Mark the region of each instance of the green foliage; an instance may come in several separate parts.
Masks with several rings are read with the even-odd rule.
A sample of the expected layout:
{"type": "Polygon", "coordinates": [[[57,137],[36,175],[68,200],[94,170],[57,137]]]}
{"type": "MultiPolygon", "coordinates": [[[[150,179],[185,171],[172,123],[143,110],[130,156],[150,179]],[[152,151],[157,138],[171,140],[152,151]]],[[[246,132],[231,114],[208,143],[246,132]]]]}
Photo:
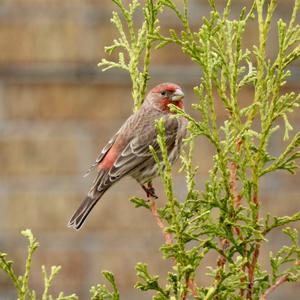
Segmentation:
{"type": "Polygon", "coordinates": [[[149,76],[150,51],[152,47],[153,41],[152,37],[159,29],[157,15],[161,5],[155,5],[152,0],[147,0],[143,9],[143,15],[144,19],[142,25],[137,29],[138,27],[134,21],[134,16],[138,13],[138,9],[141,5],[138,0],[134,0],[126,7],[122,0],[111,0],[118,6],[120,13],[114,11],[111,21],[115,26],[121,36],[117,39],[114,39],[111,46],[105,47],[105,51],[110,55],[114,52],[118,51],[118,60],[117,62],[104,59],[97,65],[103,68],[103,72],[112,68],[123,69],[129,73],[132,81],[132,95],[134,102],[134,109],[138,110],[144,100],[145,92],[149,76]],[[124,20],[121,19],[120,14],[124,20]]]}
{"type": "Polygon", "coordinates": [[[300,258],[300,252],[298,240],[298,234],[297,230],[293,230],[288,227],[282,231],[292,240],[292,247],[284,246],[273,256],[273,253],[270,253],[270,259],[272,270],[272,283],[274,283],[281,277],[287,274],[289,281],[297,281],[300,277],[298,265],[294,262],[299,262],[300,258]],[[286,270],[284,267],[287,265],[286,270]]]}
{"type": "MultiPolygon", "coordinates": [[[[135,287],[143,291],[152,290],[156,292],[154,299],[185,299],[189,295],[197,299],[263,299],[282,283],[296,280],[300,277],[299,250],[296,231],[289,229],[282,230],[291,238],[292,246],[284,246],[277,254],[270,254],[270,263],[273,271],[271,276],[258,262],[261,246],[267,239],[266,235],[275,228],[299,221],[299,211],[292,216],[262,216],[260,212],[260,177],[278,170],[286,170],[291,173],[295,173],[297,166],[295,162],[300,156],[300,133],[296,133],[289,142],[292,126],[289,121],[289,116],[299,105],[300,96],[293,92],[283,93],[282,89],[291,75],[288,66],[300,56],[300,27],[296,22],[300,1],[296,0],[290,21],[277,20],[278,42],[278,52],[274,59],[268,57],[266,46],[271,24],[276,6],[276,1],[255,0],[251,6],[242,9],[238,19],[231,18],[231,1],[228,1],[222,12],[217,7],[215,1],[210,0],[211,12],[208,17],[204,17],[199,29],[195,30],[190,27],[188,13],[188,1],[183,1],[183,8],[179,7],[171,0],[151,1],[156,14],[168,9],[176,15],[182,27],[181,33],[171,28],[168,34],[162,34],[158,26],[147,38],[156,44],[157,49],[169,44],[175,44],[202,70],[202,78],[194,90],[199,100],[193,107],[200,117],[196,118],[171,105],[171,111],[189,121],[190,137],[186,140],[187,152],[182,155],[182,169],[186,176],[187,193],[185,198],[180,200],[174,195],[170,164],[165,143],[165,130],[162,120],[157,123],[158,142],[162,153],[162,159],[152,148],[150,149],[158,165],[166,196],[166,205],[158,210],[159,217],[167,224],[164,231],[172,235],[173,243],[167,242],[160,248],[164,258],[172,261],[173,267],[168,276],[166,286],[161,285],[159,277],[150,275],[145,264],[137,264],[137,274],[140,280],[135,287]],[[192,163],[193,145],[198,136],[205,136],[215,148],[212,167],[204,190],[200,192],[196,188],[195,176],[197,169],[192,163]],[[212,279],[210,286],[201,286],[194,277],[203,259],[209,252],[216,252],[218,256],[215,266],[209,266],[207,275],[212,279]],[[279,120],[285,125],[283,140],[287,141],[286,147],[275,157],[268,146],[271,137],[279,128],[279,120]],[[259,39],[258,44],[249,49],[242,47],[247,25],[256,19],[259,39]],[[253,101],[245,105],[239,97],[245,88],[253,88],[253,101]],[[217,101],[221,103],[227,116],[222,125],[216,114],[217,101]]],[[[152,206],[143,199],[134,198],[132,201],[136,207],[143,207],[150,210],[152,206]]],[[[145,5],[149,8],[149,0],[145,5]]]]}
{"type": "MultiPolygon", "coordinates": [[[[127,71],[132,79],[132,93],[135,111],[142,105],[149,76],[150,53],[153,48],[159,49],[169,44],[177,45],[187,57],[201,69],[202,76],[194,90],[198,102],[191,105],[196,112],[192,116],[171,104],[170,108],[175,117],[183,117],[189,121],[189,137],[185,140],[186,150],[181,156],[182,170],[185,174],[187,191],[184,199],[178,199],[175,195],[165,139],[165,129],[163,121],[159,120],[156,125],[158,141],[162,155],[150,148],[159,168],[166,196],[166,204],[156,211],[153,203],[140,198],[130,199],[135,207],[151,210],[167,238],[160,250],[164,259],[170,260],[172,267],[165,279],[150,274],[146,264],[138,263],[136,267],[138,281],[135,288],[142,292],[151,290],[154,294],[153,299],[213,299],[217,300],[264,299],[283,283],[298,280],[300,276],[300,251],[297,231],[287,226],[300,220],[300,211],[291,216],[262,215],[260,185],[262,177],[279,170],[285,170],[293,174],[297,171],[296,161],[300,156],[300,131],[290,139],[292,127],[289,121],[290,114],[299,106],[300,96],[293,92],[284,93],[283,88],[291,75],[289,65],[300,57],[300,27],[296,20],[300,6],[300,0],[296,0],[289,22],[273,19],[277,1],[253,0],[252,5],[241,10],[238,18],[234,19],[231,14],[231,1],[228,0],[223,10],[218,9],[214,0],[208,0],[211,7],[211,14],[203,19],[198,29],[191,28],[189,23],[188,0],[183,0],[183,7],[178,7],[173,0],[145,0],[144,4],[142,24],[135,19],[141,5],[138,0],[134,0],[127,6],[120,0],[113,0],[119,12],[113,12],[112,20],[120,36],[105,50],[109,54],[118,53],[117,61],[103,59],[100,64],[104,69],[117,68],[127,71]],[[200,136],[205,136],[214,148],[213,163],[203,190],[198,191],[195,177],[198,167],[193,164],[194,141],[200,136]],[[271,274],[267,272],[259,262],[261,249],[271,231],[283,226],[283,232],[290,240],[290,245],[285,245],[276,253],[270,253],[271,274]],[[160,30],[159,19],[165,10],[171,11],[177,18],[183,31],[172,29],[163,34],[160,30]],[[286,147],[277,155],[272,154],[269,145],[272,135],[278,131],[280,123],[284,125],[283,139],[286,147]],[[274,59],[268,56],[267,42],[272,21],[277,21],[278,50],[274,59]],[[256,22],[259,42],[248,49],[242,46],[246,29],[250,22],[256,22]],[[253,93],[251,103],[243,103],[241,96],[245,88],[251,89],[253,93]],[[215,264],[206,267],[205,273],[203,259],[212,253],[216,258],[215,264]],[[196,278],[199,272],[204,273],[211,279],[206,287],[196,278]],[[221,106],[226,116],[225,120],[218,119],[215,105],[221,106]]],[[[3,253],[0,257],[0,267],[10,277],[18,292],[19,299],[35,299],[35,292],[30,290],[28,286],[32,254],[38,245],[29,231],[24,231],[30,242],[25,274],[19,277],[15,275],[12,264],[3,253]]],[[[120,296],[112,273],[104,270],[103,275],[111,285],[110,290],[103,284],[91,288],[91,299],[109,299],[118,300],[120,296]]],[[[60,267],[53,267],[49,276],[43,267],[45,287],[43,299],[53,299],[47,292],[60,267]]],[[[67,297],[59,295],[57,299],[77,299],[74,295],[67,297]]]]}
{"type": "MultiPolygon", "coordinates": [[[[17,275],[14,270],[12,261],[7,259],[7,254],[0,252],[0,268],[9,276],[13,283],[16,289],[17,293],[18,300],[33,300],[37,299],[36,292],[30,289],[29,284],[29,280],[32,262],[32,257],[39,245],[29,229],[28,229],[21,232],[23,236],[27,238],[29,242],[28,247],[28,252],[25,267],[25,271],[23,275],[17,275]]],[[[42,266],[42,270],[44,281],[44,291],[42,296],[42,300],[75,300],[79,298],[74,294],[67,296],[61,293],[55,298],[49,294],[49,290],[52,284],[54,278],[58,273],[60,269],[60,266],[53,266],[51,269],[50,275],[47,274],[45,266],[42,266]]]]}
{"type": "Polygon", "coordinates": [[[91,300],[103,300],[107,299],[114,300],[118,300],[120,299],[118,290],[117,289],[114,276],[111,272],[107,271],[102,271],[102,274],[107,280],[111,285],[113,290],[112,292],[108,290],[106,286],[104,285],[99,284],[95,286],[91,287],[90,294],[91,292],[91,300]]]}

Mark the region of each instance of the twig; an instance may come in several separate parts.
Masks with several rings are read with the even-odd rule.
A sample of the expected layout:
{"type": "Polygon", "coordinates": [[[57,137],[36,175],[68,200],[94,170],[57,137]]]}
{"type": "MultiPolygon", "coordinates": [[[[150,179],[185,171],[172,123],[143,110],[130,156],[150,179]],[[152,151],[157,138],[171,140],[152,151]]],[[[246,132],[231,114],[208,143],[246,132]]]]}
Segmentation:
{"type": "MultiPolygon", "coordinates": [[[[237,171],[238,167],[236,163],[232,162],[230,165],[230,180],[229,182],[230,186],[230,190],[233,197],[235,210],[236,209],[240,206],[241,201],[241,197],[237,189],[237,171]]],[[[223,252],[227,251],[226,250],[229,246],[229,241],[226,239],[221,239],[221,241],[223,252]]],[[[225,265],[226,261],[226,260],[223,256],[219,256],[218,261],[217,259],[217,264],[219,267],[223,267],[225,265]]],[[[242,145],[242,141],[240,138],[236,143],[236,147],[238,152],[240,151],[241,143],[242,145]]],[[[235,227],[235,230],[238,235],[240,235],[240,231],[239,228],[235,227]]]]}
{"type": "MultiPolygon", "coordinates": [[[[241,196],[238,192],[237,183],[238,180],[237,175],[238,166],[236,162],[231,162],[230,167],[230,190],[232,194],[233,198],[234,204],[235,209],[238,209],[240,207],[241,201],[241,196]]],[[[239,153],[241,149],[242,141],[241,139],[238,139],[236,143],[236,149],[238,153],[239,153]]]]}
{"type": "MultiPolygon", "coordinates": [[[[156,202],[154,197],[149,196],[148,198],[150,202],[150,204],[151,212],[155,219],[158,226],[162,229],[165,239],[166,244],[171,244],[173,243],[172,236],[171,234],[165,231],[165,226],[158,213],[156,202]]],[[[189,288],[193,296],[196,297],[197,295],[196,287],[193,279],[189,278],[187,281],[187,285],[189,288]]],[[[187,295],[186,293],[183,293],[182,298],[182,300],[185,300],[187,295]]]]}
{"type": "Polygon", "coordinates": [[[255,251],[254,249],[253,257],[252,261],[248,267],[249,284],[248,285],[247,299],[252,299],[253,292],[254,280],[255,269],[257,262],[259,254],[260,248],[260,243],[258,242],[256,242],[255,251]]]}
{"type": "Polygon", "coordinates": [[[279,286],[284,283],[288,281],[289,274],[286,274],[282,276],[271,286],[261,295],[260,300],[265,300],[267,296],[271,293],[279,286]]]}
{"type": "MultiPolygon", "coordinates": [[[[217,261],[217,265],[218,267],[222,267],[224,266],[226,262],[226,258],[224,256],[220,255],[217,261]]],[[[229,241],[226,239],[221,239],[222,250],[224,254],[225,253],[227,248],[229,247],[229,241]]]]}
{"type": "MultiPolygon", "coordinates": [[[[234,207],[236,209],[238,209],[240,207],[241,201],[241,196],[238,192],[237,187],[237,173],[238,167],[235,161],[230,164],[230,189],[233,197],[234,207]]],[[[238,227],[234,227],[234,229],[237,235],[240,236],[240,230],[238,227]]],[[[241,149],[239,148],[241,147],[237,146],[238,149],[241,149]]],[[[239,143],[238,144],[239,146],[239,143]]]]}
{"type": "Polygon", "coordinates": [[[195,297],[197,297],[197,292],[195,283],[193,279],[189,279],[188,282],[188,287],[190,288],[191,292],[191,294],[195,297]]]}
{"type": "MultiPolygon", "coordinates": [[[[236,209],[238,209],[241,203],[241,197],[239,193],[238,194],[237,181],[238,181],[237,174],[238,166],[236,162],[231,162],[229,169],[230,171],[230,180],[229,178],[230,191],[232,195],[233,199],[234,207],[236,209]]],[[[226,258],[225,257],[220,255],[217,261],[217,266],[222,269],[224,268],[226,262],[226,258]]],[[[223,252],[225,253],[230,244],[228,240],[226,239],[220,239],[222,247],[223,252]]],[[[237,139],[236,146],[237,152],[240,152],[242,141],[241,139],[237,139]]],[[[242,238],[241,235],[240,229],[238,227],[234,227],[234,230],[239,237],[242,238]]],[[[215,279],[220,280],[220,275],[219,271],[215,279]]],[[[240,295],[243,296],[244,292],[242,288],[240,291],[240,295]]],[[[242,282],[246,279],[242,277],[241,282],[242,282]]],[[[217,294],[216,299],[219,299],[219,296],[217,294]]],[[[232,214],[231,217],[235,217],[232,214]]]]}
{"type": "MultiPolygon", "coordinates": [[[[259,240],[256,241],[255,249],[253,255],[252,261],[248,266],[248,274],[249,282],[248,286],[247,299],[252,299],[253,294],[254,278],[255,273],[255,269],[260,251],[260,248],[261,244],[259,240]]],[[[256,207],[259,207],[259,202],[257,192],[254,192],[253,199],[254,200],[252,200],[256,207]]],[[[258,211],[256,214],[256,220],[258,223],[259,216],[258,211]]]]}
{"type": "MultiPolygon", "coordinates": [[[[187,277],[186,284],[187,286],[190,290],[193,297],[195,298],[197,297],[197,293],[196,286],[194,282],[194,279],[188,278],[187,277]]],[[[185,290],[182,296],[182,300],[185,300],[187,296],[187,292],[185,290]]]]}
{"type": "MultiPolygon", "coordinates": [[[[257,207],[259,204],[259,202],[258,197],[256,192],[253,197],[253,202],[257,207]]],[[[256,217],[258,220],[258,213],[256,217]]]]}
{"type": "MultiPolygon", "coordinates": [[[[233,201],[235,210],[236,210],[240,207],[241,203],[241,196],[238,190],[237,184],[238,180],[237,175],[238,168],[238,164],[236,162],[232,162],[230,166],[230,189],[233,197],[233,201]]],[[[242,139],[238,139],[236,143],[236,149],[238,153],[240,152],[242,143],[242,139]]],[[[239,227],[234,227],[234,230],[236,234],[241,238],[239,239],[243,239],[241,232],[239,227]]],[[[244,288],[240,288],[240,296],[244,298],[244,292],[245,292],[244,288]]],[[[246,276],[242,276],[241,279],[242,286],[246,279],[246,276]]],[[[244,265],[242,269],[244,273],[245,271],[245,267],[244,265]]],[[[246,251],[244,248],[244,253],[246,256],[246,251]]]]}
{"type": "MultiPolygon", "coordinates": [[[[221,277],[220,275],[221,269],[223,269],[225,265],[226,261],[226,260],[225,256],[219,255],[218,259],[217,260],[217,265],[220,269],[220,271],[218,271],[216,275],[216,279],[217,281],[221,281],[221,277]]],[[[230,246],[229,241],[227,239],[221,238],[220,241],[221,241],[222,249],[223,253],[225,253],[227,248],[230,246]]],[[[220,299],[219,295],[216,295],[215,299],[218,300],[220,299]]]]}
{"type": "Polygon", "coordinates": [[[234,202],[234,205],[235,209],[239,208],[239,207],[241,203],[241,197],[237,190],[237,171],[238,167],[235,161],[230,164],[230,189],[232,193],[234,202]]]}
{"type": "Polygon", "coordinates": [[[187,295],[187,291],[185,288],[182,294],[181,300],[186,300],[187,295]]]}
{"type": "Polygon", "coordinates": [[[172,238],[171,234],[165,231],[165,227],[166,228],[159,215],[158,212],[156,202],[154,197],[149,196],[151,212],[155,219],[158,226],[162,229],[165,239],[166,244],[172,244],[172,238]]]}

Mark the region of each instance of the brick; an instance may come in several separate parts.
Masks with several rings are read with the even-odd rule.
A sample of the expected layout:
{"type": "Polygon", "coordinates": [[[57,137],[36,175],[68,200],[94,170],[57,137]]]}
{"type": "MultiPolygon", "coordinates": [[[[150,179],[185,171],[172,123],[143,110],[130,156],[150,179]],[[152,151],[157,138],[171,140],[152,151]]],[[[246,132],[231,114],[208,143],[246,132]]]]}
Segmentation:
{"type": "MultiPolygon", "coordinates": [[[[2,196],[2,201],[6,201],[5,210],[6,211],[4,227],[13,228],[19,230],[28,227],[34,230],[40,230],[49,231],[53,230],[64,231],[69,230],[66,226],[68,221],[72,214],[79,205],[86,195],[84,191],[75,194],[71,194],[66,191],[54,191],[53,193],[45,192],[37,192],[32,189],[31,191],[21,191],[13,193],[5,197],[2,196]],[[9,220],[15,220],[12,224],[9,220]]],[[[129,178],[124,184],[120,183],[106,193],[93,210],[88,219],[85,225],[86,231],[91,232],[114,230],[138,231],[149,230],[160,231],[149,211],[142,209],[135,209],[133,205],[129,202],[129,198],[135,194],[142,195],[138,184],[129,184],[131,192],[126,192],[126,188],[129,178]]],[[[75,183],[73,188],[76,190],[75,183]]]]}
{"type": "Polygon", "coordinates": [[[16,84],[7,84],[4,93],[5,101],[4,106],[6,110],[7,117],[12,119],[43,120],[78,120],[83,119],[92,120],[97,119],[104,123],[108,121],[126,117],[131,113],[133,102],[131,99],[131,93],[129,88],[126,87],[81,84],[42,84],[38,85],[32,84],[16,84]]]}
{"type": "MultiPolygon", "coordinates": [[[[88,188],[82,189],[76,193],[78,189],[74,181],[73,194],[72,191],[72,186],[70,186],[71,191],[66,189],[61,191],[54,189],[52,193],[48,189],[44,191],[36,190],[32,187],[24,191],[21,188],[0,197],[2,206],[5,210],[5,214],[1,220],[1,227],[13,230],[21,230],[28,227],[35,231],[37,230],[46,232],[50,232],[54,230],[61,232],[68,232],[66,225],[72,214],[84,198],[88,188]]],[[[129,200],[131,197],[136,196],[144,197],[144,193],[138,184],[132,178],[126,178],[117,184],[107,192],[95,207],[89,216],[84,228],[84,232],[97,232],[117,231],[136,232],[138,236],[142,232],[148,231],[157,233],[157,234],[163,242],[163,236],[153,217],[149,211],[142,208],[136,209],[129,200]]],[[[159,179],[154,181],[158,196],[160,195],[157,205],[162,206],[165,200],[165,196],[159,179]]],[[[177,180],[175,191],[178,196],[185,196],[185,192],[180,187],[180,183],[183,182],[183,178],[179,179],[175,177],[175,181],[177,180]]],[[[94,179],[90,178],[90,183],[94,179]]]]}
{"type": "MultiPolygon", "coordinates": [[[[36,7],[43,6],[50,6],[48,7],[56,6],[61,7],[63,3],[59,0],[7,0],[2,0],[1,4],[19,5],[30,6],[28,7],[34,6],[38,6],[36,7]]],[[[74,0],[70,1],[65,1],[64,6],[71,6],[79,7],[77,6],[84,7],[92,5],[101,7],[115,7],[111,0],[101,0],[101,3],[97,0],[84,0],[86,1],[78,0],[74,0]]],[[[124,3],[129,2],[129,0],[125,0],[124,3]]]]}
{"type": "Polygon", "coordinates": [[[83,21],[66,17],[66,18],[38,20],[19,20],[18,22],[8,21],[0,21],[0,64],[39,62],[83,62],[92,61],[96,64],[104,54],[103,45],[103,41],[110,40],[114,33],[108,19],[105,24],[90,24],[83,21]]]}
{"type": "Polygon", "coordinates": [[[157,50],[153,49],[151,53],[151,65],[153,66],[174,65],[174,64],[179,65],[183,65],[187,67],[190,65],[194,65],[194,64],[186,55],[182,53],[181,49],[178,45],[170,44],[163,48],[157,50]]]}
{"type": "Polygon", "coordinates": [[[1,167],[0,174],[1,177],[16,176],[33,176],[65,174],[72,174],[77,171],[76,154],[75,147],[77,146],[74,140],[54,138],[47,139],[47,138],[39,140],[22,138],[17,138],[15,139],[4,139],[0,140],[0,146],[1,150],[0,163],[1,167]]]}
{"type": "Polygon", "coordinates": [[[52,230],[65,231],[69,230],[67,227],[67,223],[73,211],[75,200],[81,196],[79,195],[73,195],[62,191],[60,192],[47,193],[31,191],[19,192],[12,193],[6,198],[1,201],[7,201],[6,209],[6,224],[2,226],[19,231],[25,228],[32,228],[33,232],[40,231],[48,232],[52,230]],[[15,220],[12,222],[9,220],[15,220]]]}
{"type": "MultiPolygon", "coordinates": [[[[65,61],[72,62],[85,61],[95,62],[99,60],[104,54],[103,50],[105,45],[109,44],[116,34],[114,27],[109,21],[111,10],[113,7],[109,1],[98,7],[99,16],[89,20],[84,18],[84,14],[91,14],[88,4],[73,3],[62,15],[53,13],[53,10],[56,6],[55,2],[46,4],[38,4],[46,9],[48,4],[48,14],[42,11],[45,16],[42,20],[38,14],[30,17],[7,21],[3,19],[0,25],[0,37],[3,42],[0,46],[1,51],[0,59],[0,63],[15,62],[58,62],[65,61]],[[83,14],[78,13],[80,9],[84,12],[83,14]],[[103,6],[106,13],[103,15],[103,6]]],[[[168,64],[187,64],[191,61],[182,53],[179,46],[171,45],[164,49],[153,52],[153,65],[168,64]]],[[[167,10],[167,18],[162,18],[162,25],[163,31],[172,28],[180,32],[181,28],[175,16],[167,10]]],[[[246,46],[251,46],[256,36],[256,29],[252,29],[256,26],[251,24],[249,32],[247,35],[246,46]]],[[[192,27],[198,30],[200,14],[198,14],[192,27]]],[[[28,4],[27,5],[21,4],[28,8],[25,12],[34,4],[28,4]]],[[[21,9],[16,7],[15,10],[21,9]]]]}
{"type": "MultiPolygon", "coordinates": [[[[269,213],[273,214],[277,216],[291,215],[297,212],[299,195],[296,190],[292,190],[287,186],[283,185],[279,191],[274,187],[272,191],[267,192],[263,189],[262,196],[262,202],[264,203],[263,210],[265,213],[269,213]]],[[[285,177],[289,176],[291,180],[291,177],[295,177],[294,180],[298,177],[299,181],[299,175],[295,176],[290,175],[284,176],[281,175],[281,177],[285,177]]],[[[294,224],[300,228],[300,222],[294,224]]],[[[273,182],[275,186],[278,180],[273,182]]],[[[295,187],[296,185],[296,179],[295,181],[295,187]]]]}

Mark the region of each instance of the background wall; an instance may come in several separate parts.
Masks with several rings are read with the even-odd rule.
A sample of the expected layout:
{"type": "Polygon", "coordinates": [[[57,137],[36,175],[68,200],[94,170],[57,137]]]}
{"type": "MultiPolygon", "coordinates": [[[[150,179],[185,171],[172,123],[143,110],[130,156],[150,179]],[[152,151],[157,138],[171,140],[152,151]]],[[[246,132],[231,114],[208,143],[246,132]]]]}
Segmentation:
{"type": "MultiPolygon", "coordinates": [[[[142,296],[132,288],[136,280],[134,266],[137,261],[149,262],[151,273],[166,274],[169,264],[162,260],[158,249],[164,239],[148,211],[134,209],[128,199],[134,195],[143,196],[143,192],[130,177],[119,183],[103,197],[80,232],[76,232],[65,227],[69,218],[87,191],[92,178],[83,179],[82,176],[101,148],[131,112],[130,81],[126,73],[115,71],[101,73],[96,64],[104,54],[103,46],[109,44],[115,32],[109,21],[113,7],[110,0],[0,0],[0,250],[10,254],[21,272],[23,267],[26,244],[19,231],[30,227],[41,244],[35,256],[33,267],[32,286],[41,292],[41,265],[62,265],[62,270],[55,284],[54,293],[62,289],[67,293],[75,292],[83,299],[88,299],[88,287],[100,281],[100,269],[108,269],[114,272],[122,294],[122,299],[150,299],[150,294],[142,296]]],[[[162,81],[173,81],[179,83],[187,94],[186,105],[189,111],[191,103],[197,101],[191,89],[199,81],[199,72],[174,46],[153,53],[150,87],[162,81]]],[[[261,196],[265,212],[269,211],[278,215],[295,212],[300,206],[299,191],[300,177],[279,173],[265,179],[261,196]]],[[[211,164],[212,148],[200,137],[195,158],[200,167],[198,179],[201,188],[211,164]]],[[[300,289],[299,283],[283,287],[272,295],[273,299],[297,300],[300,289]]],[[[206,0],[193,0],[191,4],[193,25],[197,27],[201,16],[210,11],[206,0]]],[[[15,299],[11,283],[0,273],[0,299],[15,299]]],[[[269,237],[269,243],[264,252],[277,249],[285,241],[279,231],[269,237]]],[[[279,0],[278,18],[289,16],[293,1],[279,0]]],[[[298,83],[300,71],[299,65],[294,65],[294,75],[289,84],[288,89],[300,90],[298,83]]],[[[178,196],[184,195],[183,178],[177,174],[175,167],[176,192],[178,196]]],[[[282,137],[279,133],[271,143],[273,153],[278,153],[282,146],[282,137]]],[[[248,28],[246,46],[256,40],[256,26],[248,28]]],[[[176,26],[173,16],[168,14],[163,22],[165,27],[176,26]]],[[[300,118],[298,110],[291,119],[296,129],[300,131],[300,118]]],[[[236,15],[241,2],[246,4],[251,1],[234,1],[233,15],[236,15]]],[[[240,101],[251,99],[251,91],[246,91],[240,101]]],[[[157,179],[155,183],[159,188],[160,201],[164,201],[160,183],[157,179]]],[[[271,56],[276,47],[270,39],[271,56]]],[[[220,109],[220,118],[225,117],[220,109]]],[[[275,30],[271,36],[277,37],[275,30]]]]}

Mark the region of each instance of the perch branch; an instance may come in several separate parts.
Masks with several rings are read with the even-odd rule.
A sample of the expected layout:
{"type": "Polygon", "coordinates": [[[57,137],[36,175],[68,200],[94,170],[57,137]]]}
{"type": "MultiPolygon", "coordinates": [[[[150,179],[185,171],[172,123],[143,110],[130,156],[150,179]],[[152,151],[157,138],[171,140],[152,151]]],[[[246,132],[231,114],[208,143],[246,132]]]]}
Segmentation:
{"type": "Polygon", "coordinates": [[[284,283],[288,281],[288,278],[289,274],[286,274],[282,276],[271,286],[261,295],[260,300],[265,300],[267,296],[271,293],[279,286],[284,283]]]}
{"type": "Polygon", "coordinates": [[[249,284],[248,285],[247,299],[252,299],[253,293],[254,279],[255,269],[257,262],[260,250],[260,242],[256,242],[255,251],[254,249],[253,257],[252,261],[248,267],[249,284]]]}
{"type": "Polygon", "coordinates": [[[150,202],[150,204],[151,212],[156,221],[157,225],[160,227],[163,232],[166,244],[172,244],[172,235],[169,233],[165,231],[166,226],[165,226],[158,213],[157,207],[156,203],[155,198],[154,198],[150,196],[148,198],[150,202]]]}
{"type": "MultiPolygon", "coordinates": [[[[158,212],[156,203],[155,198],[148,195],[148,198],[150,202],[150,206],[151,212],[157,224],[161,229],[164,235],[166,245],[167,244],[173,244],[172,235],[165,230],[166,226],[165,225],[160,217],[158,212]]],[[[187,285],[190,290],[192,295],[195,297],[197,296],[196,287],[193,279],[189,278],[188,280],[187,278],[187,285]]],[[[187,295],[187,294],[185,291],[182,296],[182,300],[185,300],[187,295]]]]}

